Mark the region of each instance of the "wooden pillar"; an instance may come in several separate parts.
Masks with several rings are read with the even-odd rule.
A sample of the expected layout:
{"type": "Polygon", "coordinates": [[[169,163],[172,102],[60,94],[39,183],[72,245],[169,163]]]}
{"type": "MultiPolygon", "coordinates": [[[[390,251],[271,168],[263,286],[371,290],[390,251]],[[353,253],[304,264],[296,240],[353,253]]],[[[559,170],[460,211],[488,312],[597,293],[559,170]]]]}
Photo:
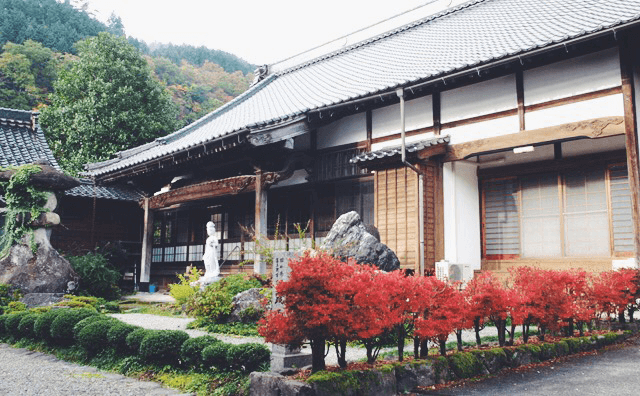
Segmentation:
{"type": "Polygon", "coordinates": [[[524,88],[524,84],[523,71],[519,69],[516,73],[516,81],[517,103],[518,108],[519,128],[520,131],[524,131],[526,128],[525,119],[524,88]]]}
{"type": "Polygon", "coordinates": [[[150,280],[150,274],[152,254],[153,234],[154,212],[149,209],[149,198],[145,197],[144,200],[144,226],[142,246],[141,264],[140,273],[140,283],[144,285],[143,287],[146,288],[150,280]]]}
{"type": "MultiPolygon", "coordinates": [[[[255,207],[255,220],[254,224],[256,241],[268,241],[267,228],[267,191],[264,185],[263,178],[263,171],[260,169],[256,170],[255,207]]],[[[254,272],[258,274],[266,274],[266,257],[262,255],[256,254],[254,264],[254,272]]]]}
{"type": "Polygon", "coordinates": [[[635,100],[633,74],[633,54],[637,47],[636,45],[630,45],[630,41],[629,37],[625,37],[619,47],[620,55],[622,83],[622,90],[624,101],[625,131],[625,139],[629,185],[631,193],[632,213],[633,219],[635,254],[636,260],[640,259],[640,176],[638,154],[638,139],[636,125],[635,100]]]}

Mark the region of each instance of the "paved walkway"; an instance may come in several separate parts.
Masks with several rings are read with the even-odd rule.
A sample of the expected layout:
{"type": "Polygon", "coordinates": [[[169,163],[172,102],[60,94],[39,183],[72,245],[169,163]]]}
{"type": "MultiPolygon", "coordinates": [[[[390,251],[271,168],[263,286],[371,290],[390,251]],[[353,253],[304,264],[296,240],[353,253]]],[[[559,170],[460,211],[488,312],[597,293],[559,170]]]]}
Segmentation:
{"type": "Polygon", "coordinates": [[[640,338],[636,337],[631,343],[623,347],[615,346],[592,355],[570,357],[565,361],[530,369],[524,372],[516,372],[498,376],[481,382],[471,383],[461,387],[422,392],[427,395],[501,395],[592,396],[610,395],[623,396],[640,395],[640,379],[638,365],[640,361],[640,338]]]}
{"type": "Polygon", "coordinates": [[[51,355],[34,352],[23,349],[16,349],[4,344],[0,344],[0,395],[7,396],[38,396],[42,395],[53,396],[81,395],[140,396],[151,396],[180,395],[178,391],[161,387],[159,383],[147,381],[141,381],[120,375],[102,371],[92,367],[79,365],[62,361],[51,355]]]}

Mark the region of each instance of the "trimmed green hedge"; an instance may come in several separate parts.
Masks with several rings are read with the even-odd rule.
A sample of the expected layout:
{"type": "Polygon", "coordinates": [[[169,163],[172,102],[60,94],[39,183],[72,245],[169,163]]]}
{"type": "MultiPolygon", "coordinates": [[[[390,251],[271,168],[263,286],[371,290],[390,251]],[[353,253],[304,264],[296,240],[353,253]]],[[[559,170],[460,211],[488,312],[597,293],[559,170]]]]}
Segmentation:
{"type": "Polygon", "coordinates": [[[98,314],[94,309],[84,308],[78,309],[65,309],[52,321],[50,331],[52,340],[61,344],[71,344],[74,340],[74,326],[79,322],[85,318],[98,315],[98,314]]]}
{"type": "Polygon", "coordinates": [[[141,328],[135,330],[128,334],[125,340],[126,344],[130,351],[135,353],[139,353],[140,345],[145,337],[150,334],[158,330],[153,330],[141,328]]]}
{"type": "Polygon", "coordinates": [[[77,338],[78,344],[90,354],[95,354],[109,347],[109,342],[107,338],[107,334],[111,327],[117,324],[117,321],[105,320],[93,322],[87,325],[78,333],[77,338]]]}
{"type": "Polygon", "coordinates": [[[142,357],[151,362],[170,364],[177,364],[182,345],[190,337],[186,332],[178,330],[160,330],[153,333],[146,335],[141,342],[139,351],[142,357]]]}
{"type": "Polygon", "coordinates": [[[182,344],[180,356],[184,365],[194,368],[201,368],[204,362],[202,356],[203,350],[209,346],[215,344],[222,342],[213,336],[206,335],[188,339],[182,344]]]}

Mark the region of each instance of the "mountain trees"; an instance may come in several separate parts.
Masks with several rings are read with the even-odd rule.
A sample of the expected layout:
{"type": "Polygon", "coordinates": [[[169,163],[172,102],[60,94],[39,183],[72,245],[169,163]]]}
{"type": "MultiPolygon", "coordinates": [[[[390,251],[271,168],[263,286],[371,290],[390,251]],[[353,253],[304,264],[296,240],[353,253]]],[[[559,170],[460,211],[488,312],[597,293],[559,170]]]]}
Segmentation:
{"type": "Polygon", "coordinates": [[[66,69],[62,69],[54,85],[55,91],[51,98],[53,103],[42,111],[41,122],[46,129],[47,137],[54,154],[66,170],[75,174],[82,169],[83,164],[107,159],[113,153],[145,143],[174,130],[176,126],[176,110],[169,96],[163,88],[152,76],[148,65],[141,53],[123,38],[118,38],[108,33],[101,33],[97,36],[76,43],[79,58],[66,69]]]}

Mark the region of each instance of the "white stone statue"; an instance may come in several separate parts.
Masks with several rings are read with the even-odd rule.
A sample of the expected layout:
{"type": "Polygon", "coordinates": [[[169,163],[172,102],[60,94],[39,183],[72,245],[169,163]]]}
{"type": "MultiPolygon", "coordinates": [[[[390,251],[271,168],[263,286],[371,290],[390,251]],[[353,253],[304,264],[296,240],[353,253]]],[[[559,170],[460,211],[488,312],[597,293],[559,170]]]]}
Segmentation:
{"type": "Polygon", "coordinates": [[[205,273],[201,281],[207,282],[212,282],[219,279],[220,269],[217,256],[218,254],[219,243],[215,235],[216,231],[214,222],[209,221],[206,226],[208,237],[205,244],[203,259],[205,267],[205,273]]]}

